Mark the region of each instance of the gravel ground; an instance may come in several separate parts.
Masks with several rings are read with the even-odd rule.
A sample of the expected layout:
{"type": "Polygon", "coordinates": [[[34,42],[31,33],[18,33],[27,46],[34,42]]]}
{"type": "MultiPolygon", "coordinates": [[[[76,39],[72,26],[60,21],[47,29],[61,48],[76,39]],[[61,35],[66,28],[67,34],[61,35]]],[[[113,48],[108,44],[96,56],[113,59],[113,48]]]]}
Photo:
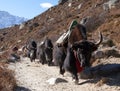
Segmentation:
{"type": "MultiPolygon", "coordinates": [[[[99,81],[95,79],[79,79],[79,85],[75,85],[74,82],[73,82],[70,74],[66,72],[64,76],[64,77],[59,74],[59,69],[57,67],[53,66],[41,65],[40,63],[34,62],[32,64],[28,58],[24,58],[20,61],[22,62],[12,63],[10,63],[9,68],[15,71],[15,76],[17,80],[18,88],[17,87],[16,91],[120,91],[120,75],[119,73],[116,77],[115,75],[115,79],[109,79],[109,81],[105,82],[101,82],[99,79],[99,81]],[[55,84],[50,84],[47,82],[50,78],[55,79],[57,79],[56,80],[55,84]]],[[[100,62],[104,61],[105,63],[109,62],[114,63],[118,62],[119,64],[120,59],[118,58],[110,58],[108,59],[104,59],[100,62]]]]}

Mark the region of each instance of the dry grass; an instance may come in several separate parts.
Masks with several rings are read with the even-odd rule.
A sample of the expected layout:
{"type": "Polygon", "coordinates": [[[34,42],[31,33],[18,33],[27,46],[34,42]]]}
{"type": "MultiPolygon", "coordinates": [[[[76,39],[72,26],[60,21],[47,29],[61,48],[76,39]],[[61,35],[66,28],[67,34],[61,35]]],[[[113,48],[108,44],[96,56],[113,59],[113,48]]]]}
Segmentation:
{"type": "Polygon", "coordinates": [[[16,81],[14,76],[14,72],[11,70],[7,69],[7,65],[3,63],[0,63],[0,91],[14,91],[14,89],[16,86],[16,81]]]}

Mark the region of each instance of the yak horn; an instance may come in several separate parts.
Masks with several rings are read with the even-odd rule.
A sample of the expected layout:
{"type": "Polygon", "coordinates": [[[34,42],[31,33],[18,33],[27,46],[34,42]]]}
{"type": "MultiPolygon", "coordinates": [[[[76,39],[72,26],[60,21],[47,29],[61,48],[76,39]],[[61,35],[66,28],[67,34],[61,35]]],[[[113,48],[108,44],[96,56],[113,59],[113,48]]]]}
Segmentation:
{"type": "Polygon", "coordinates": [[[103,40],[103,37],[100,31],[99,34],[100,40],[96,43],[94,44],[97,46],[99,46],[103,40]]]}

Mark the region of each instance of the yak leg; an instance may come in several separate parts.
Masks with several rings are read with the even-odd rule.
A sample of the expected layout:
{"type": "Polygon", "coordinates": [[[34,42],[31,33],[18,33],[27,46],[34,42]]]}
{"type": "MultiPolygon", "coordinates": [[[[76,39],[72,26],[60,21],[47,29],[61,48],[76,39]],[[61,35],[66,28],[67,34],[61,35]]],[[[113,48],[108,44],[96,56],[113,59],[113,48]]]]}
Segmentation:
{"type": "Polygon", "coordinates": [[[65,71],[63,67],[62,66],[61,64],[60,67],[60,74],[64,75],[65,71]]]}
{"type": "Polygon", "coordinates": [[[73,71],[72,74],[72,78],[75,79],[75,84],[78,84],[79,79],[78,78],[77,71],[73,71]]]}

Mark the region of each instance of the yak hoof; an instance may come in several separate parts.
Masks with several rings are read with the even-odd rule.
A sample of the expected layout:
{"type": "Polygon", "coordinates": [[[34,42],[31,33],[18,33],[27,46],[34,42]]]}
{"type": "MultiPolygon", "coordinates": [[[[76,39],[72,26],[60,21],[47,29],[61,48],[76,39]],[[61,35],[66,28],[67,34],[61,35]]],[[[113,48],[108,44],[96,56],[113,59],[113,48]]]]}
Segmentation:
{"type": "Polygon", "coordinates": [[[74,79],[73,81],[77,86],[79,81],[74,79]]]}
{"type": "Polygon", "coordinates": [[[61,71],[60,69],[60,74],[63,75],[64,75],[65,71],[63,68],[61,71]]]}

